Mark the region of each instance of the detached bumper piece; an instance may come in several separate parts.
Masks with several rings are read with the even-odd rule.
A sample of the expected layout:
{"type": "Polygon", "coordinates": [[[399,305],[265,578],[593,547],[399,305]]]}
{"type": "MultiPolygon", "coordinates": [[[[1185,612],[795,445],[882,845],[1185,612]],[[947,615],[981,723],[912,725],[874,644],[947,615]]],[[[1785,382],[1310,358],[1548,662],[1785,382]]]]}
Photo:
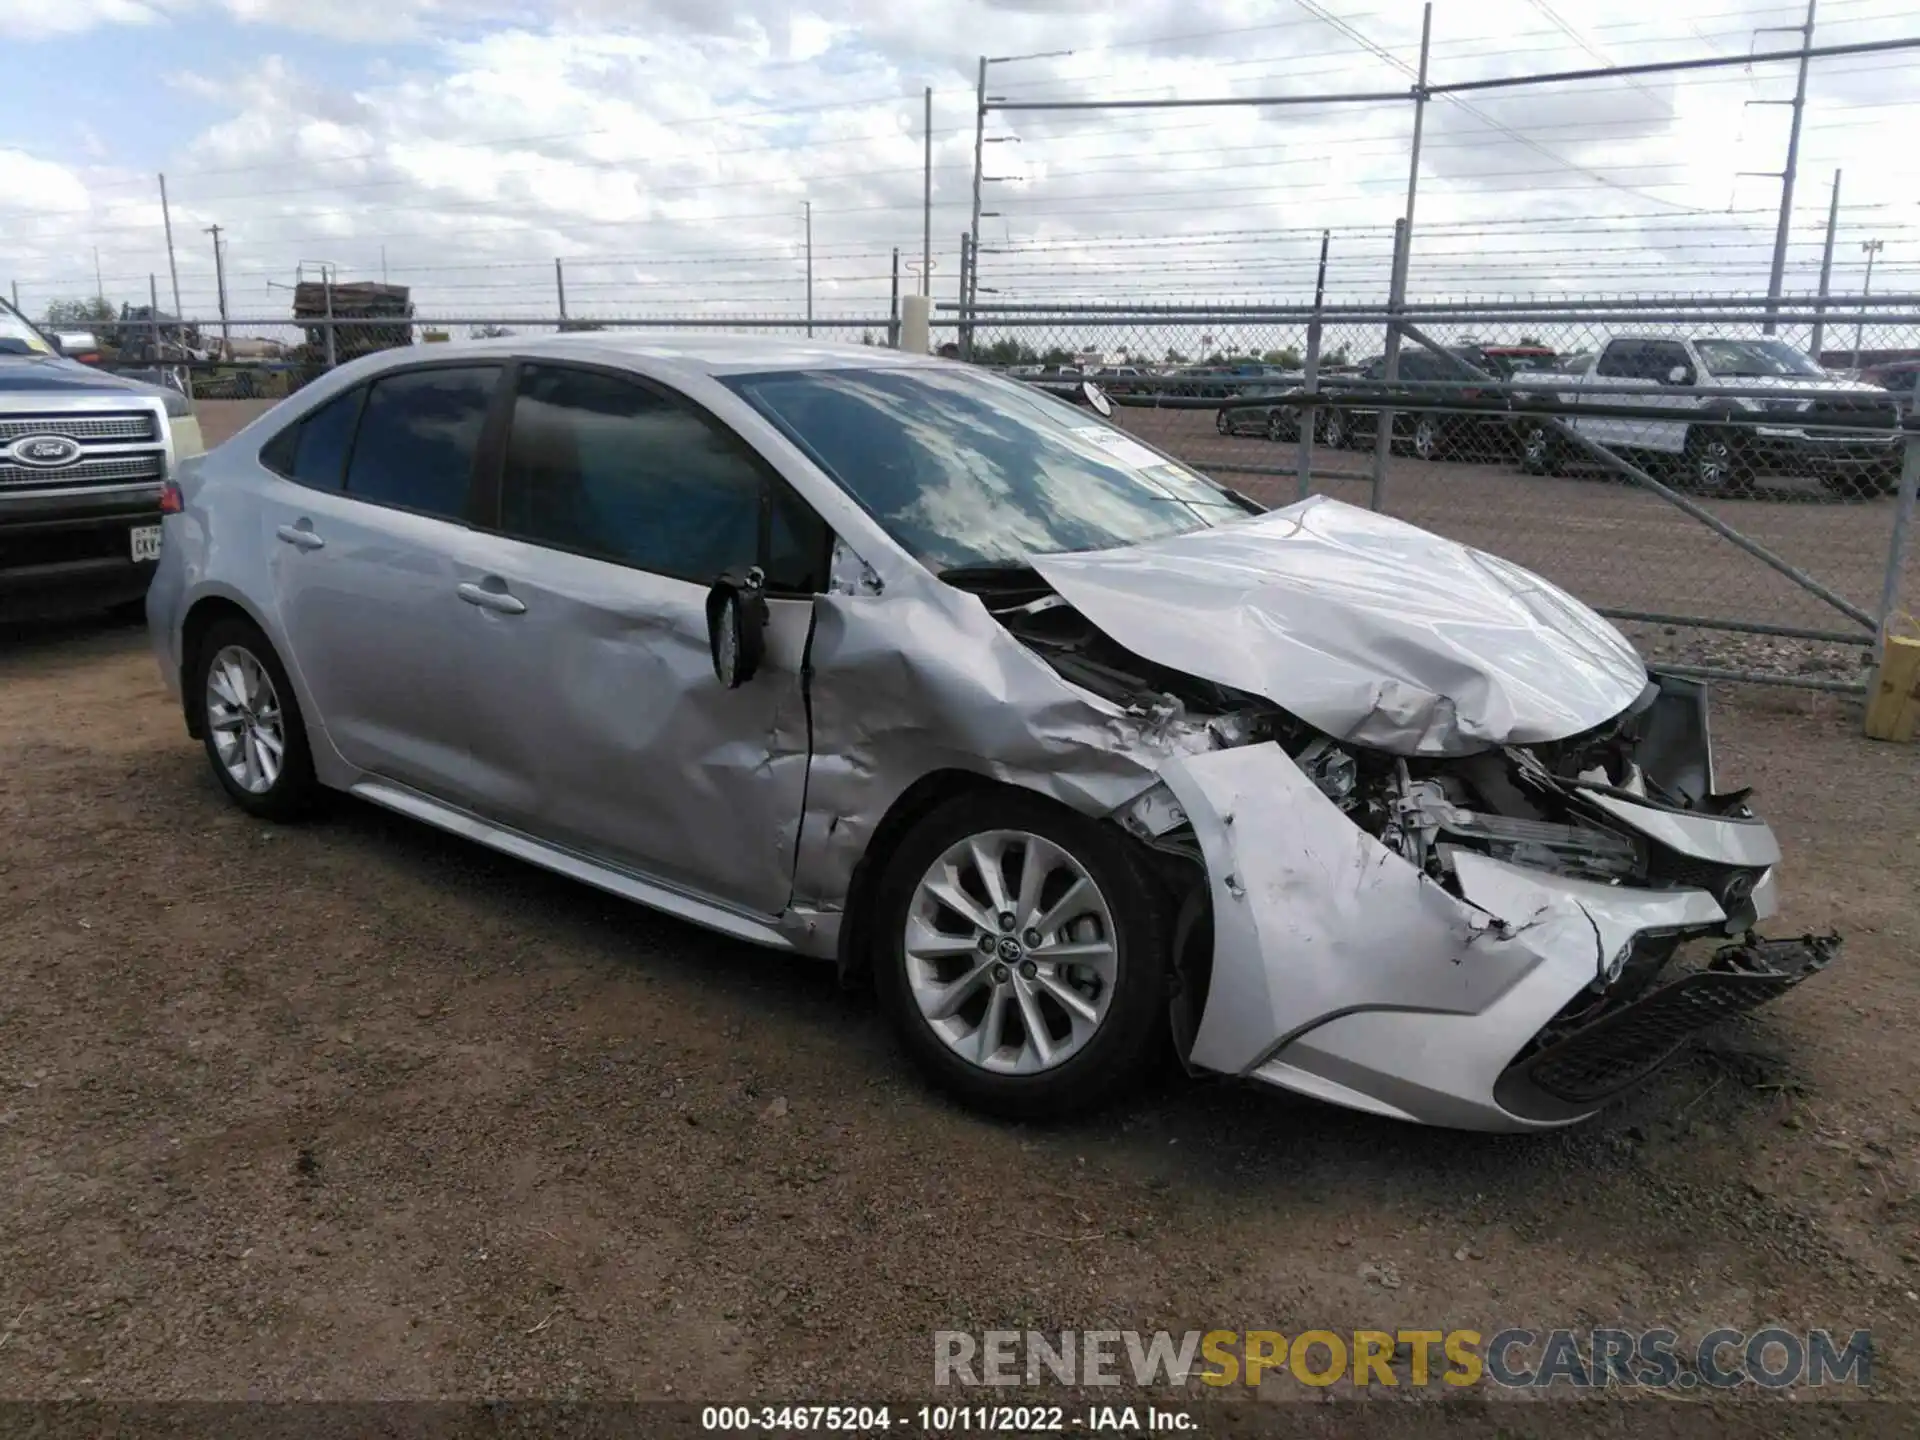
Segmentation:
{"type": "Polygon", "coordinates": [[[1584,1114],[1654,1073],[1695,1033],[1724,1018],[1763,1005],[1827,966],[1840,948],[1840,937],[1830,936],[1768,941],[1750,935],[1745,942],[1721,947],[1705,969],[1681,977],[1526,1056],[1503,1073],[1494,1090],[1497,1102],[1516,1115],[1544,1122],[1584,1114]]]}

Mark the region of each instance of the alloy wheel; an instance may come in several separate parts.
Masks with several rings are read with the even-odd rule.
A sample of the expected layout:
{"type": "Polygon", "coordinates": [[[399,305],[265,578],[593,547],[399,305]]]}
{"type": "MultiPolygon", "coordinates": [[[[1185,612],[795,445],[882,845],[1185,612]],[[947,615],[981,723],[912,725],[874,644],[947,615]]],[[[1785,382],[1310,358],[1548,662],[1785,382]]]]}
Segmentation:
{"type": "Polygon", "coordinates": [[[1082,1051],[1106,1019],[1118,977],[1118,953],[1111,907],[1085,866],[1060,845],[1027,831],[997,830],[972,834],[949,847],[922,876],[907,911],[903,949],[908,988],[924,1022],[948,1049],[969,1064],[994,1073],[1026,1076],[1055,1068],[1082,1051]]]}
{"type": "Polygon", "coordinates": [[[1695,459],[1694,469],[1696,482],[1702,490],[1716,490],[1726,481],[1731,472],[1732,462],[1730,447],[1724,439],[1708,439],[1701,447],[1695,459]]]}
{"type": "Polygon", "coordinates": [[[235,784],[251,795],[265,795],[280,778],[286,750],[286,722],[281,703],[267,670],[246,647],[229,644],[216,654],[206,672],[206,721],[218,761],[235,784]]]}
{"type": "Polygon", "coordinates": [[[1421,415],[1416,421],[1412,439],[1413,450],[1416,457],[1424,461],[1430,461],[1434,459],[1437,448],[1437,429],[1431,416],[1421,415]]]}

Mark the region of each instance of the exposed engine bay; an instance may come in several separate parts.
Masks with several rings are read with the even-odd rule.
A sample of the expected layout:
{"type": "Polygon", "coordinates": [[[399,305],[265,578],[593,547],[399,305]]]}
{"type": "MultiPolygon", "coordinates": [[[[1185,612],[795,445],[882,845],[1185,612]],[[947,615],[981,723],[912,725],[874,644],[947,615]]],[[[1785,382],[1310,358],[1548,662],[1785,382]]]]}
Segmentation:
{"type": "MultiPolygon", "coordinates": [[[[1501,747],[1466,756],[1408,758],[1335,741],[1265,700],[1157,665],[1113,642],[1029,570],[968,575],[964,582],[1008,629],[1071,682],[1136,711],[1147,724],[1174,714],[1208,722],[1215,746],[1277,741],[1314,785],[1358,827],[1457,895],[1454,858],[1462,850],[1561,876],[1609,884],[1707,888],[1726,909],[1729,922],[1751,922],[1751,896],[1767,869],[1685,854],[1646,836],[1607,809],[1607,799],[1650,810],[1750,822],[1749,791],[1715,792],[1704,685],[1672,677],[1655,677],[1628,710],[1587,733],[1547,744],[1501,747]]],[[[1181,827],[1151,825],[1148,837],[1161,849],[1197,854],[1181,827]]]]}

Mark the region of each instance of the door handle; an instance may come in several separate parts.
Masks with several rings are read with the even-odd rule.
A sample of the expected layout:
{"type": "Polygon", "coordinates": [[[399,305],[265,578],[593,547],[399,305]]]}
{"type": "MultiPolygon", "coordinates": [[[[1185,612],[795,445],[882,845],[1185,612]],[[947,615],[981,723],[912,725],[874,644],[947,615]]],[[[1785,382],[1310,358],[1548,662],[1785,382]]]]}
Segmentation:
{"type": "Polygon", "coordinates": [[[462,583],[457,586],[457,595],[466,602],[497,613],[508,615],[524,614],[526,607],[523,602],[503,590],[490,589],[478,584],[462,583]]]}
{"type": "Polygon", "coordinates": [[[314,532],[310,525],[282,525],[277,528],[276,533],[278,539],[303,551],[316,550],[324,546],[324,540],[314,532]]]}

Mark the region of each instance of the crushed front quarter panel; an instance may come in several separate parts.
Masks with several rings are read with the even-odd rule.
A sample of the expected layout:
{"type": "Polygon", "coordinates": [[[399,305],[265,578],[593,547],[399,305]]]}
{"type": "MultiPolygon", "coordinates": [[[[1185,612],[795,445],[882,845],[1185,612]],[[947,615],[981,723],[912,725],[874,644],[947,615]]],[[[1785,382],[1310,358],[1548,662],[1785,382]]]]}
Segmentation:
{"type": "Polygon", "coordinates": [[[1033,557],[1032,565],[1045,581],[1114,642],[1155,663],[1265,698],[1334,738],[1397,754],[1438,756],[1565,738],[1610,720],[1640,696],[1649,681],[1640,657],[1614,626],[1565,592],[1516,565],[1387,517],[1319,496],[1260,517],[1115,550],[1033,557]]]}
{"type": "Polygon", "coordinates": [[[1069,684],[1000,625],[976,597],[926,579],[889,585],[884,596],[833,594],[817,597],[810,657],[810,706],[813,746],[793,887],[795,908],[819,917],[842,911],[855,868],[885,815],[907,789],[934,771],[953,770],[989,777],[1049,796],[1086,815],[1108,815],[1157,783],[1159,768],[1171,758],[1214,744],[1205,722],[1162,710],[1131,711],[1069,684]]]}

